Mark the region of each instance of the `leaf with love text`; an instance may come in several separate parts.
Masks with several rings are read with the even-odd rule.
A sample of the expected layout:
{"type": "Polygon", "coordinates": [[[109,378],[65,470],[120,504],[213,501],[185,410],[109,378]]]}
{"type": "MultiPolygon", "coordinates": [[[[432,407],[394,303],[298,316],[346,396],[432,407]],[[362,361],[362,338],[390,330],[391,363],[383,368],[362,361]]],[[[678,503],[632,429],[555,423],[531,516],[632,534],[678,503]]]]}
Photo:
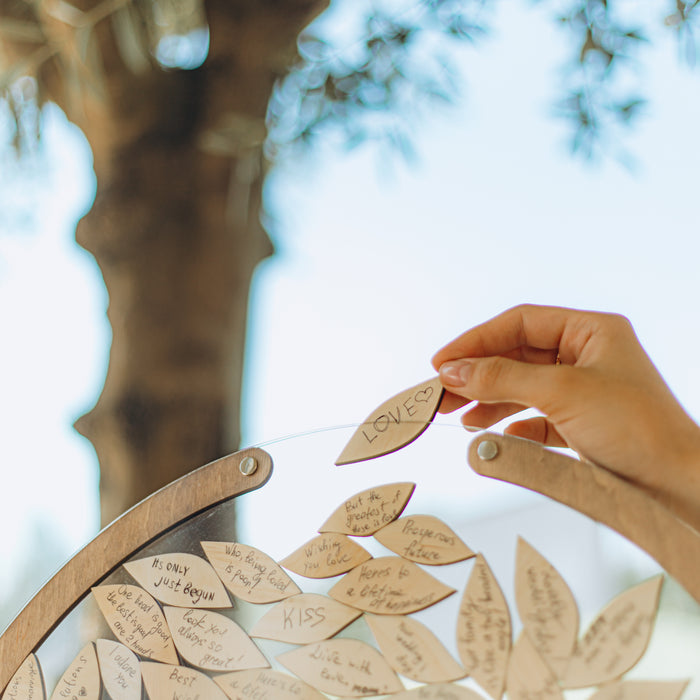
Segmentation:
{"type": "Polygon", "coordinates": [[[37,657],[33,654],[29,654],[20,667],[13,676],[4,691],[1,697],[2,700],[45,700],[46,695],[43,677],[37,657]]]}
{"type": "Polygon", "coordinates": [[[392,696],[390,700],[483,700],[483,696],[477,693],[469,688],[454,684],[446,683],[439,683],[437,684],[425,685],[401,692],[392,696]]]}
{"type": "Polygon", "coordinates": [[[502,592],[490,568],[481,554],[477,554],[476,559],[461,601],[457,621],[457,647],[460,658],[468,674],[494,699],[500,699],[503,692],[511,647],[511,620],[507,604],[502,592]]]}
{"type": "Polygon", "coordinates": [[[177,655],[168,625],[158,604],[146,591],[137,586],[125,584],[112,584],[92,587],[92,593],[104,617],[117,640],[144,658],[167,663],[177,663],[177,655]]]}
{"type": "Polygon", "coordinates": [[[252,546],[230,542],[200,542],[206,555],[220,578],[232,594],[248,602],[259,604],[276,602],[300,593],[300,589],[275,561],[266,554],[252,546]]]}
{"type": "Polygon", "coordinates": [[[142,674],[145,688],[150,700],[194,700],[198,698],[209,700],[227,700],[227,697],[221,688],[210,678],[202,672],[186,667],[175,665],[144,662],[142,666],[142,674]]]}
{"type": "Polygon", "coordinates": [[[141,700],[141,691],[142,685],[140,663],[136,655],[121,643],[105,639],[97,639],[96,648],[100,672],[105,690],[112,700],[141,700]]]}
{"type": "Polygon", "coordinates": [[[124,567],[133,578],[154,597],[161,602],[169,605],[190,608],[231,608],[231,602],[222,583],[209,563],[196,555],[187,553],[172,553],[149,557],[124,563],[124,567]]]}
{"type": "Polygon", "coordinates": [[[416,620],[403,615],[366,615],[365,619],[383,655],[394,670],[406,677],[419,682],[428,683],[444,683],[462,678],[466,675],[465,671],[452,657],[435,635],[424,625],[416,620]]]}
{"type": "Polygon", "coordinates": [[[279,662],[306,682],[320,691],[343,697],[364,697],[396,693],[404,688],[395,673],[377,650],[360,640],[340,638],[304,646],[276,657],[279,662]]]}
{"type": "Polygon", "coordinates": [[[374,536],[379,542],[393,552],[419,564],[430,565],[443,565],[462,561],[476,555],[449,526],[434,516],[427,515],[403,516],[379,530],[374,536]]]}
{"type": "Polygon", "coordinates": [[[431,606],[456,591],[432,576],[413,563],[396,556],[387,556],[370,560],[352,570],[336,583],[329,591],[330,596],[343,603],[367,612],[396,615],[410,613],[431,606]]]}
{"type": "Polygon", "coordinates": [[[569,587],[553,566],[522,538],[518,538],[516,558],[515,595],[519,615],[525,630],[538,653],[552,670],[557,678],[563,677],[576,644],[579,625],[579,616],[578,607],[569,587]]]}
{"type": "Polygon", "coordinates": [[[251,636],[296,644],[306,644],[322,641],[333,636],[360,616],[361,612],[324,595],[309,593],[303,593],[280,602],[272,608],[258,621],[250,632],[251,636]]]}
{"type": "Polygon", "coordinates": [[[335,510],[319,529],[321,533],[332,532],[357,536],[370,536],[399,517],[409,500],[415,488],[415,483],[407,482],[398,482],[374,487],[358,493],[345,501],[335,510]]]}
{"type": "Polygon", "coordinates": [[[51,700],[100,700],[101,682],[95,648],[92,642],[88,642],[81,650],[60,678],[51,696],[51,700]]]}
{"type": "Polygon", "coordinates": [[[251,670],[219,675],[214,678],[215,682],[221,687],[230,700],[303,700],[326,700],[326,696],[322,694],[303,681],[281,672],[267,669],[265,670],[251,670]]]}
{"type": "Polygon", "coordinates": [[[506,685],[509,700],[530,700],[534,698],[541,700],[563,700],[563,695],[552,669],[547,665],[534,646],[528,634],[524,633],[518,638],[512,650],[508,666],[506,685]]]}
{"type": "Polygon", "coordinates": [[[164,611],[177,650],[185,661],[198,668],[211,671],[234,671],[255,668],[269,668],[269,662],[243,629],[234,621],[217,612],[165,606],[164,611]]]}
{"type": "Polygon", "coordinates": [[[605,686],[592,695],[588,700],[680,700],[689,680],[673,681],[663,681],[631,680],[612,683],[605,686]]]}
{"type": "Polygon", "coordinates": [[[409,444],[423,433],[434,417],[439,406],[444,390],[438,376],[404,391],[385,402],[371,413],[353,435],[336,461],[336,465],[350,464],[378,457],[395,451],[409,444]]]}
{"type": "Polygon", "coordinates": [[[320,534],[308,542],[281,561],[280,565],[302,576],[316,579],[332,577],[346,572],[371,558],[371,554],[361,546],[345,535],[338,533],[329,532],[320,534]]]}
{"type": "Polygon", "coordinates": [[[657,576],[633,587],[619,595],[606,606],[591,624],[577,644],[562,683],[564,688],[577,688],[603,684],[617,679],[637,663],[646,649],[653,629],[663,577],[657,576]]]}

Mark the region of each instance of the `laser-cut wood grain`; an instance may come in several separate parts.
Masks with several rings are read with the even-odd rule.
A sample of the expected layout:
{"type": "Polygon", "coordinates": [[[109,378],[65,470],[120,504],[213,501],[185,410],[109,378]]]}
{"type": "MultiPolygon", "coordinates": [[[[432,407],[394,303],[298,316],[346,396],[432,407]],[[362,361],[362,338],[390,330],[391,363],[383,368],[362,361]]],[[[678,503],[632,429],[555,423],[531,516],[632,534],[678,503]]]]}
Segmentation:
{"type": "Polygon", "coordinates": [[[372,554],[344,534],[329,532],[320,534],[312,539],[279,562],[283,567],[305,577],[317,579],[333,577],[345,573],[360,564],[370,559],[372,554]]]}
{"type": "Polygon", "coordinates": [[[145,661],[142,665],[142,675],[145,688],[150,700],[227,700],[227,697],[221,688],[208,676],[197,670],[177,665],[161,664],[145,661]]]}
{"type": "Polygon", "coordinates": [[[408,502],[415,488],[415,483],[409,482],[400,482],[374,487],[358,493],[345,501],[335,510],[319,529],[321,533],[332,532],[357,536],[366,536],[373,535],[381,528],[398,518],[408,502]]]}
{"type": "Polygon", "coordinates": [[[169,553],[126,562],[123,566],[133,578],[156,599],[167,605],[190,608],[231,608],[231,602],[223,585],[210,564],[202,558],[190,553],[169,553]]]}
{"type": "Polygon", "coordinates": [[[538,652],[527,634],[523,632],[516,642],[511,652],[508,667],[506,684],[508,700],[531,700],[535,697],[539,700],[563,700],[562,691],[552,670],[545,662],[538,652]]]}
{"type": "Polygon", "coordinates": [[[466,675],[465,671],[452,657],[444,646],[431,630],[415,619],[402,615],[365,615],[365,619],[375,639],[380,650],[392,668],[403,676],[422,683],[445,683],[462,678],[466,675]]]}
{"type": "Polygon", "coordinates": [[[469,688],[453,684],[443,683],[422,686],[401,692],[392,696],[392,700],[483,700],[483,696],[469,688]]]}
{"type": "Polygon", "coordinates": [[[24,661],[20,667],[11,679],[1,697],[1,700],[45,700],[46,694],[43,676],[39,662],[37,658],[34,654],[30,654],[24,661]]]}
{"type": "Polygon", "coordinates": [[[266,670],[243,671],[215,676],[214,680],[222,689],[231,700],[326,700],[327,696],[322,694],[303,681],[280,671],[266,670]]]}
{"type": "Polygon", "coordinates": [[[104,687],[111,700],[141,700],[142,683],[139,659],[134,653],[121,643],[106,639],[97,639],[96,644],[97,657],[100,673],[104,687]]]}
{"type": "Polygon", "coordinates": [[[101,682],[98,664],[94,644],[89,641],[81,650],[60,678],[49,700],[100,700],[101,682]]]}
{"type": "Polygon", "coordinates": [[[437,412],[444,390],[438,376],[403,391],[385,402],[373,411],[363,422],[353,435],[336,461],[337,466],[367,460],[393,452],[407,445],[423,433],[437,412]]]}
{"type": "Polygon", "coordinates": [[[305,644],[323,641],[333,636],[346,627],[361,615],[360,611],[339,602],[327,596],[313,593],[303,593],[280,602],[270,609],[254,626],[250,632],[251,636],[296,644],[305,644]]]}
{"type": "Polygon", "coordinates": [[[663,681],[631,680],[612,683],[605,686],[592,695],[588,700],[679,700],[688,684],[688,680],[674,681],[663,681]]]}

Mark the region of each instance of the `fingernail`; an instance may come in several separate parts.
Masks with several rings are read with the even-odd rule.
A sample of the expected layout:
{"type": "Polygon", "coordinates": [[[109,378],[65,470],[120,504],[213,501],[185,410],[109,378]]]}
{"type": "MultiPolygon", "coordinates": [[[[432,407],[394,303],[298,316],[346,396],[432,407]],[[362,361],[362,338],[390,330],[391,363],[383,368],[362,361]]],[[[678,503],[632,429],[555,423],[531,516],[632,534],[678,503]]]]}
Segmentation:
{"type": "Polygon", "coordinates": [[[467,425],[464,425],[464,429],[470,432],[474,433],[483,431],[485,428],[467,425]]]}
{"type": "Polygon", "coordinates": [[[456,387],[465,385],[468,379],[471,368],[471,362],[465,360],[457,362],[447,362],[440,366],[439,373],[440,378],[443,384],[450,386],[456,387]]]}

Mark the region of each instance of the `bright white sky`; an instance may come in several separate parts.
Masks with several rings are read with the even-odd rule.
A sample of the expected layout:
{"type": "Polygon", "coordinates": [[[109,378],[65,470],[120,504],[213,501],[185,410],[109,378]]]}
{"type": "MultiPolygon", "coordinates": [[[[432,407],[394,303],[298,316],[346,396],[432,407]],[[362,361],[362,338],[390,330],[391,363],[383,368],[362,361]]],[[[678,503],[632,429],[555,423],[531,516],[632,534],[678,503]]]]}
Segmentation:
{"type": "MultiPolygon", "coordinates": [[[[439,346],[472,325],[522,301],[619,311],[630,317],[647,348],[688,410],[700,419],[700,363],[694,351],[700,344],[698,258],[697,164],[700,151],[700,75],[680,66],[672,35],[654,45],[644,72],[651,106],[626,145],[639,161],[634,173],[613,162],[589,167],[567,156],[566,129],[550,116],[566,44],[540,7],[509,3],[494,23],[495,33],[478,48],[460,51],[465,99],[417,125],[414,141],[420,163],[409,167],[397,155],[387,168],[385,152],[368,145],[346,154],[323,146],[313,162],[279,170],[270,177],[267,202],[274,215],[277,256],[259,268],[253,289],[244,411],[245,445],[320,427],[357,422],[388,396],[431,375],[429,358],[439,346]]],[[[61,542],[45,559],[49,571],[93,534],[97,526],[95,462],[90,448],[69,426],[95,400],[104,373],[109,332],[105,319],[106,297],[89,257],[73,244],[73,220],[91,198],[93,184],[81,136],[56,120],[46,141],[51,152],[51,185],[37,215],[41,233],[0,235],[0,456],[4,496],[0,516],[0,560],[19,563],[41,524],[61,542]]],[[[2,590],[14,580],[17,563],[0,568],[2,590]]]]}

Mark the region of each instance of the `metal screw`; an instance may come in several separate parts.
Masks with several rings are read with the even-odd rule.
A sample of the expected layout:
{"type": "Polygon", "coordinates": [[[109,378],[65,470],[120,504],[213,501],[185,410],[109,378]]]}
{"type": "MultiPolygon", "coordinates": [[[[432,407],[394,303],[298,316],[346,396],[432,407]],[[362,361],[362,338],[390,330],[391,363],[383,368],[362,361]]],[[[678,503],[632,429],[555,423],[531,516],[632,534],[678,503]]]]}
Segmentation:
{"type": "Polygon", "coordinates": [[[478,445],[477,452],[478,456],[483,460],[488,461],[494,459],[498,454],[499,450],[498,445],[496,442],[489,440],[485,440],[478,445]]]}
{"type": "Polygon", "coordinates": [[[252,475],[257,469],[258,465],[256,460],[253,456],[248,456],[242,460],[239,466],[240,471],[243,475],[248,476],[252,475]]]}

